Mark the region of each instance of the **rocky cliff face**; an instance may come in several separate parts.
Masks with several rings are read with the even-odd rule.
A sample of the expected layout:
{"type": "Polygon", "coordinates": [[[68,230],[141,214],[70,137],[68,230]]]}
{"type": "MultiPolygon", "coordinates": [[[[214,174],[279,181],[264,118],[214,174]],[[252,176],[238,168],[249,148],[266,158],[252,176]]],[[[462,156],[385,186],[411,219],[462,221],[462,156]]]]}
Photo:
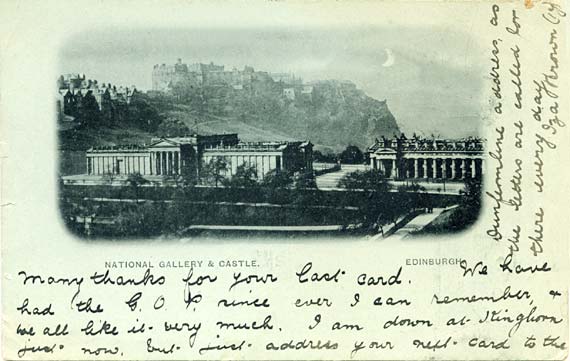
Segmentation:
{"type": "Polygon", "coordinates": [[[400,134],[399,128],[393,115],[390,111],[386,102],[377,100],[368,96],[361,90],[357,89],[353,83],[342,83],[329,81],[317,83],[315,87],[315,94],[313,108],[309,111],[310,115],[307,120],[308,125],[307,134],[314,143],[331,147],[337,150],[350,144],[358,146],[362,149],[373,143],[375,138],[400,134]]]}
{"type": "MultiPolygon", "coordinates": [[[[175,118],[185,123],[191,131],[203,132],[207,125],[210,131],[224,131],[224,121],[233,124],[237,122],[256,128],[262,129],[266,138],[268,132],[273,132],[281,138],[285,135],[293,138],[311,140],[319,149],[339,151],[349,145],[357,145],[362,149],[373,143],[375,138],[400,134],[399,128],[385,101],[379,101],[368,96],[351,82],[331,81],[316,82],[310,85],[290,87],[279,83],[264,85],[254,89],[212,88],[204,88],[190,92],[175,94],[178,102],[185,107],[185,111],[165,114],[166,118],[175,118]],[[214,123],[216,128],[211,129],[214,123]]],[[[240,134],[240,137],[255,140],[255,134],[240,134]]]]}

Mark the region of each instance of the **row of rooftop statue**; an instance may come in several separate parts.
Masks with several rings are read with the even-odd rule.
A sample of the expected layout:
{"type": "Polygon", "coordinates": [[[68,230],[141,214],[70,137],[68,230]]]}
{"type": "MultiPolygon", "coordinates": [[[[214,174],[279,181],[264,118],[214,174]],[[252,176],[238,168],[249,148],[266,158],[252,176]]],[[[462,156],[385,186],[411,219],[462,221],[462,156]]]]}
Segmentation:
{"type": "Polygon", "coordinates": [[[459,139],[439,139],[434,137],[428,138],[419,137],[415,133],[411,138],[407,138],[403,132],[400,136],[395,136],[392,138],[387,138],[383,136],[381,139],[376,138],[374,144],[368,148],[369,153],[381,148],[399,150],[424,150],[461,151],[483,151],[484,147],[484,139],[477,137],[470,137],[459,139]]]}

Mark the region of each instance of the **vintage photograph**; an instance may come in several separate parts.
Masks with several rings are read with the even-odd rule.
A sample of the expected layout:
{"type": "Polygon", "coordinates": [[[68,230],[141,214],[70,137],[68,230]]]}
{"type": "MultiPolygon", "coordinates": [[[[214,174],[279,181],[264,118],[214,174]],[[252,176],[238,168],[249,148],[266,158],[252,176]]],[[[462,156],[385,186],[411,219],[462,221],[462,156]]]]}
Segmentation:
{"type": "Polygon", "coordinates": [[[69,231],[84,239],[99,239],[266,236],[407,238],[464,231],[476,222],[480,211],[485,141],[481,134],[482,55],[466,33],[450,33],[438,28],[364,27],[351,28],[215,29],[156,29],[83,32],[70,38],[59,51],[59,78],[54,78],[59,152],[58,180],[61,217],[69,231]]]}
{"type": "Polygon", "coordinates": [[[5,360],[418,360],[562,360],[568,357],[568,261],[569,175],[561,165],[569,164],[567,4],[554,2],[422,1],[142,1],[4,1],[0,1],[0,178],[0,235],[2,247],[2,342],[5,360]]]}

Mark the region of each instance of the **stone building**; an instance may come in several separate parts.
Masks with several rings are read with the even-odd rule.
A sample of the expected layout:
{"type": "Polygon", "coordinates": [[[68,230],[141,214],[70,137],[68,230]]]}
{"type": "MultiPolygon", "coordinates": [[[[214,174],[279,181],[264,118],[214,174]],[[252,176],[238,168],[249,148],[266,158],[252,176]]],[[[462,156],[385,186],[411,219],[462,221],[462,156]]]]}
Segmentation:
{"type": "Polygon", "coordinates": [[[283,92],[284,97],[292,101],[296,100],[295,99],[295,89],[293,88],[285,88],[284,87],[283,92]]]}
{"type": "Polygon", "coordinates": [[[204,150],[202,158],[205,163],[217,158],[223,159],[227,165],[226,176],[232,177],[240,165],[244,165],[255,169],[257,178],[262,179],[269,172],[275,169],[296,172],[312,172],[312,144],[309,142],[241,142],[236,145],[208,145],[204,150]]]}
{"type": "Polygon", "coordinates": [[[269,172],[275,169],[296,172],[312,171],[312,144],[308,142],[241,142],[236,134],[208,135],[194,135],[186,137],[168,138],[155,138],[149,146],[131,145],[93,148],[87,151],[86,156],[87,175],[101,175],[108,174],[125,175],[136,173],[147,176],[160,176],[183,175],[200,177],[201,168],[213,159],[219,158],[224,160],[227,166],[225,175],[229,177],[235,174],[238,166],[243,165],[253,167],[256,171],[257,178],[261,179],[269,172]]]}
{"type": "Polygon", "coordinates": [[[269,73],[269,76],[276,82],[280,82],[284,84],[291,85],[301,85],[304,83],[303,82],[302,78],[294,77],[296,76],[292,73],[269,73]]]}
{"type": "Polygon", "coordinates": [[[239,70],[235,68],[227,71],[223,65],[217,65],[212,62],[208,64],[199,63],[189,64],[182,63],[182,59],[178,59],[176,64],[172,65],[162,64],[158,64],[154,65],[152,73],[152,91],[167,92],[179,86],[186,87],[221,86],[230,86],[237,90],[250,88],[256,82],[264,82],[273,81],[269,73],[266,72],[256,71],[251,66],[245,66],[243,70],[239,70]]]}
{"type": "Polygon", "coordinates": [[[58,86],[58,91],[56,100],[59,113],[65,115],[73,117],[77,115],[85,100],[92,96],[102,114],[109,117],[120,114],[125,111],[125,107],[129,104],[137,91],[134,86],[129,87],[115,86],[103,83],[101,84],[96,80],[86,79],[85,74],[67,74],[59,77],[57,82],[58,86]]]}
{"type": "Polygon", "coordinates": [[[484,149],[485,141],[478,138],[470,138],[455,140],[445,139],[426,139],[415,137],[408,139],[403,134],[399,137],[378,140],[371,146],[367,150],[371,168],[383,172],[388,178],[399,179],[439,179],[458,180],[470,178],[482,177],[484,170],[484,149]]]}

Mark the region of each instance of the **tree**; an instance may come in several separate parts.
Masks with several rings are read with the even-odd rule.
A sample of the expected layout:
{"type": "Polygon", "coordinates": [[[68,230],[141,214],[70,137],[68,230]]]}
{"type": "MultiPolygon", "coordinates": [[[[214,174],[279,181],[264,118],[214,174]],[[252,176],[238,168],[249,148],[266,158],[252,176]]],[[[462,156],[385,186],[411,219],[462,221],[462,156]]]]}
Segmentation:
{"type": "Polygon", "coordinates": [[[465,190],[461,192],[462,196],[458,206],[444,213],[433,222],[422,229],[421,233],[439,233],[454,232],[463,230],[475,223],[479,215],[481,208],[481,178],[467,178],[465,181],[465,190]]]}
{"type": "Polygon", "coordinates": [[[100,112],[98,103],[91,91],[88,91],[82,99],[78,105],[77,114],[78,121],[84,126],[91,127],[95,127],[100,125],[100,112]]]}
{"type": "Polygon", "coordinates": [[[386,179],[382,173],[375,170],[369,170],[367,171],[358,171],[346,174],[339,182],[338,186],[347,189],[352,192],[361,213],[363,223],[370,225],[394,219],[394,214],[399,205],[389,199],[388,194],[389,186],[386,179]],[[365,192],[366,197],[358,196],[357,192],[365,192]]]}
{"type": "Polygon", "coordinates": [[[478,213],[481,206],[481,198],[482,182],[480,178],[466,178],[464,182],[465,186],[464,190],[461,192],[463,196],[461,201],[463,205],[470,207],[478,213]]]}
{"type": "Polygon", "coordinates": [[[295,189],[313,189],[317,188],[317,185],[314,176],[312,172],[303,172],[305,173],[298,174],[295,178],[295,189]]]}
{"type": "Polygon", "coordinates": [[[273,169],[266,174],[261,182],[261,186],[275,189],[282,188],[287,188],[291,186],[294,181],[292,174],[290,172],[282,171],[275,169],[273,169]]]}
{"type": "Polygon", "coordinates": [[[346,174],[339,182],[338,185],[339,187],[348,189],[353,190],[364,190],[378,192],[386,192],[389,188],[387,180],[383,174],[375,170],[368,170],[366,171],[357,171],[346,174]]]}
{"type": "Polygon", "coordinates": [[[239,188],[252,188],[258,185],[256,178],[257,173],[255,167],[249,166],[243,164],[237,167],[236,172],[230,179],[225,181],[224,185],[228,187],[239,188]]]}
{"type": "Polygon", "coordinates": [[[143,177],[140,173],[136,172],[128,175],[127,179],[125,181],[128,185],[134,188],[138,187],[149,182],[147,179],[143,177]]]}
{"type": "Polygon", "coordinates": [[[139,187],[143,185],[149,183],[149,181],[143,177],[140,173],[136,172],[138,173],[133,173],[128,175],[127,179],[125,181],[126,184],[133,189],[136,199],[137,203],[138,202],[139,196],[139,187]]]}
{"type": "Polygon", "coordinates": [[[215,157],[202,167],[201,174],[202,181],[204,181],[208,184],[213,184],[217,187],[225,178],[228,167],[226,162],[223,158],[219,157],[215,157]]]}
{"type": "Polygon", "coordinates": [[[339,157],[342,163],[349,164],[359,164],[363,163],[364,160],[364,156],[362,152],[358,147],[353,145],[349,145],[344,151],[342,151],[339,157]]]}
{"type": "Polygon", "coordinates": [[[156,131],[162,120],[156,107],[152,106],[145,95],[138,92],[135,92],[132,97],[129,105],[128,120],[130,122],[139,128],[143,130],[152,132],[156,131]]]}
{"type": "Polygon", "coordinates": [[[314,161],[318,162],[327,163],[336,163],[338,159],[337,158],[334,154],[330,153],[322,153],[322,152],[318,150],[314,150],[313,153],[313,157],[314,161]]]}
{"type": "Polygon", "coordinates": [[[106,184],[108,185],[112,185],[114,180],[116,179],[116,174],[111,171],[106,171],[102,176],[102,181],[106,184]]]}

